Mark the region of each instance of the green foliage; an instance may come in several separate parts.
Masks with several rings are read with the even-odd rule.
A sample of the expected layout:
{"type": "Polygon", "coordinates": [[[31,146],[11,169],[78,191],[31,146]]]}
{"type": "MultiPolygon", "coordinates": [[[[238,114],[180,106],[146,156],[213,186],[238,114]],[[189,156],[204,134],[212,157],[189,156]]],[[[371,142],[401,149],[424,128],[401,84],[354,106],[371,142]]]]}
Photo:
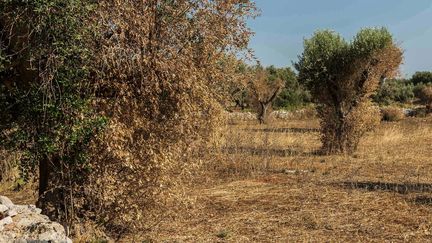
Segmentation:
{"type": "Polygon", "coordinates": [[[402,60],[402,51],[394,44],[392,36],[386,28],[367,28],[359,31],[352,41],[348,42],[335,32],[327,30],[316,32],[313,37],[304,41],[304,51],[295,67],[299,72],[299,79],[310,91],[317,108],[321,121],[323,152],[328,153],[351,153],[355,151],[362,135],[376,125],[378,120],[378,113],[371,103],[370,98],[378,87],[381,80],[395,75],[402,60]]]}
{"type": "Polygon", "coordinates": [[[313,37],[304,41],[304,51],[299,62],[294,65],[299,72],[299,80],[311,90],[312,92],[319,91],[321,88],[327,81],[332,79],[332,75],[336,72],[345,61],[344,54],[348,48],[348,45],[340,35],[332,31],[326,30],[316,32],[313,37]],[[343,57],[344,59],[340,60],[339,57],[343,57]]]}
{"type": "Polygon", "coordinates": [[[417,72],[412,76],[411,80],[412,84],[416,85],[421,84],[425,84],[432,83],[432,72],[424,71],[422,72],[417,72]]]}
{"type": "Polygon", "coordinates": [[[275,108],[294,109],[303,106],[311,101],[311,97],[309,92],[298,82],[297,75],[288,67],[286,68],[280,68],[276,70],[278,75],[285,83],[285,85],[281,92],[276,99],[274,104],[275,108]]]}
{"type": "Polygon", "coordinates": [[[356,59],[369,56],[375,52],[384,48],[392,43],[392,35],[384,28],[370,28],[368,29],[363,29],[356,35],[351,43],[344,40],[339,34],[329,30],[319,31],[315,33],[313,37],[304,41],[304,51],[299,62],[295,65],[300,74],[299,78],[310,90],[320,92],[320,90],[344,71],[356,59]]]}
{"type": "Polygon", "coordinates": [[[415,87],[414,92],[415,96],[421,104],[426,105],[427,112],[428,111],[432,111],[432,84],[423,84],[421,83],[415,87]]]}
{"type": "MultiPolygon", "coordinates": [[[[70,1],[52,0],[50,1],[3,1],[0,5],[2,11],[1,18],[4,23],[2,31],[10,30],[9,34],[2,37],[2,43],[6,43],[10,40],[22,42],[28,52],[17,55],[16,45],[2,46],[3,52],[1,60],[9,59],[15,65],[10,65],[0,73],[1,79],[0,86],[0,108],[2,115],[0,122],[0,145],[11,150],[20,150],[25,155],[21,164],[23,178],[28,179],[32,176],[37,165],[44,158],[58,158],[62,164],[67,164],[73,170],[75,165],[81,165],[85,160],[85,147],[91,137],[106,124],[107,120],[94,114],[90,106],[90,89],[85,83],[90,73],[89,66],[92,54],[88,48],[87,37],[92,34],[86,18],[94,5],[89,1],[79,0],[70,1]],[[34,67],[30,76],[20,75],[29,71],[29,66],[34,67]],[[12,85],[6,88],[5,81],[13,81],[12,85]],[[11,18],[17,16],[17,23],[11,23],[11,18]],[[19,39],[17,35],[23,35],[24,39],[19,39]]],[[[54,168],[59,168],[60,164],[55,164],[54,168]]]]}
{"type": "Polygon", "coordinates": [[[414,85],[406,80],[402,79],[390,79],[382,82],[377,92],[373,97],[374,101],[380,104],[388,105],[396,102],[401,103],[406,103],[411,102],[414,98],[414,85]]]}
{"type": "Polygon", "coordinates": [[[221,239],[225,239],[229,238],[230,234],[230,232],[226,230],[223,230],[219,232],[216,234],[217,237],[221,239]]]}
{"type": "Polygon", "coordinates": [[[351,44],[352,52],[354,56],[368,56],[374,53],[375,51],[384,49],[393,43],[393,38],[391,33],[385,28],[366,28],[359,31],[351,44]]]}

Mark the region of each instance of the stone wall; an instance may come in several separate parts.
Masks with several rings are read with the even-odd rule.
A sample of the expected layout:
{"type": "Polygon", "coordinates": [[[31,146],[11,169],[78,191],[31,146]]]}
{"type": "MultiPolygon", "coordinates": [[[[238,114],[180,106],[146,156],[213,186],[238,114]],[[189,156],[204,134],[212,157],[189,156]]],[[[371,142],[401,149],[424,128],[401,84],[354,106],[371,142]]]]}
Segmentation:
{"type": "Polygon", "coordinates": [[[58,223],[50,221],[48,217],[41,214],[41,209],[37,208],[33,205],[14,205],[8,197],[0,196],[0,242],[32,243],[70,243],[72,242],[66,235],[64,227],[58,223]]]}

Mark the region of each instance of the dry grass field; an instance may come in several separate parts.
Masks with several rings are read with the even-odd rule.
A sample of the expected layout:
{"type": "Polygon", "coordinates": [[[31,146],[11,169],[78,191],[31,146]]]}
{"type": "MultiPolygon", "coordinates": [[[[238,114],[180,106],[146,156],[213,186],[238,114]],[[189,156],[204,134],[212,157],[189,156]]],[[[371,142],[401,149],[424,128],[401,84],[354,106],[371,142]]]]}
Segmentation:
{"type": "MultiPolygon", "coordinates": [[[[315,152],[320,146],[317,119],[294,119],[275,122],[269,125],[248,124],[244,122],[230,126],[221,152],[215,152],[206,158],[206,167],[187,188],[185,196],[191,199],[189,206],[174,217],[165,218],[149,231],[132,237],[124,241],[167,242],[296,242],[300,241],[317,242],[375,241],[402,242],[432,242],[432,117],[426,118],[411,118],[395,123],[384,123],[375,131],[370,133],[362,140],[359,151],[353,156],[320,156],[315,152]]],[[[3,192],[18,202],[29,203],[29,192],[3,192]]]]}
{"type": "Polygon", "coordinates": [[[362,141],[359,152],[352,157],[338,156],[319,156],[315,152],[320,146],[317,120],[295,120],[278,122],[268,126],[242,124],[232,125],[222,153],[213,155],[208,170],[188,193],[195,201],[188,211],[175,218],[163,221],[147,236],[148,242],[283,242],[304,241],[319,242],[374,241],[379,242],[386,241],[393,242],[410,241],[423,242],[432,241],[432,119],[411,118],[397,123],[383,123],[378,130],[369,134],[362,141]]]}

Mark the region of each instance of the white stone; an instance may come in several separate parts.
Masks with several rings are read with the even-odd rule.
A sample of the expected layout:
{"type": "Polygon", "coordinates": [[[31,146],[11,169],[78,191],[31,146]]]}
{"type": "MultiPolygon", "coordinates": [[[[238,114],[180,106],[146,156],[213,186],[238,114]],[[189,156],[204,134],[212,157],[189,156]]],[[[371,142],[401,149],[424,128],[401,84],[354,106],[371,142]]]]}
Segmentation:
{"type": "Polygon", "coordinates": [[[0,226],[3,226],[8,225],[12,223],[13,223],[13,221],[11,217],[9,216],[7,217],[6,217],[0,220],[0,226]]]}
{"type": "Polygon", "coordinates": [[[17,215],[18,214],[16,210],[14,209],[10,209],[7,211],[7,215],[11,217],[13,217],[17,215]]]}
{"type": "Polygon", "coordinates": [[[4,196],[0,196],[0,204],[7,206],[9,208],[15,207],[14,206],[14,205],[10,199],[4,196]]]}
{"type": "Polygon", "coordinates": [[[4,212],[8,211],[9,208],[7,206],[0,204],[0,213],[6,213],[4,212]]]}
{"type": "Polygon", "coordinates": [[[39,214],[43,211],[39,208],[38,208],[34,205],[28,205],[28,209],[32,212],[39,214]]]}
{"type": "Polygon", "coordinates": [[[9,205],[5,214],[9,216],[0,221],[0,243],[7,242],[18,242],[22,243],[37,242],[68,243],[73,243],[67,236],[67,234],[63,226],[58,223],[50,221],[46,215],[42,215],[40,209],[33,205],[15,205],[7,199],[2,198],[2,203],[9,205]],[[5,227],[3,226],[11,223],[13,223],[13,227],[5,227]],[[12,215],[17,217],[12,219],[12,215]]]}

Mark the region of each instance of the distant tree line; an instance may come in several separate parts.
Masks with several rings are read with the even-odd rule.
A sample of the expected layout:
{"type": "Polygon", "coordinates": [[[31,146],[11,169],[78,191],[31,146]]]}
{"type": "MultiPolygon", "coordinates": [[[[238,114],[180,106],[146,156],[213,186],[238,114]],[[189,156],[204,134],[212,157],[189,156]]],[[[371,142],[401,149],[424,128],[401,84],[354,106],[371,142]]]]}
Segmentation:
{"type": "MultiPolygon", "coordinates": [[[[242,110],[253,110],[257,108],[257,111],[264,108],[257,107],[256,103],[256,98],[260,92],[266,92],[270,89],[280,86],[276,95],[270,102],[270,108],[278,110],[282,109],[287,110],[293,110],[310,105],[312,100],[310,90],[302,83],[298,80],[298,74],[289,67],[277,67],[273,66],[264,67],[258,66],[252,67],[248,67],[244,64],[242,64],[241,72],[245,73],[249,72],[244,81],[235,83],[232,87],[231,92],[232,101],[229,105],[231,109],[242,110]],[[257,70],[260,70],[260,75],[256,74],[257,70]],[[263,85],[267,82],[267,86],[263,85]],[[281,82],[275,82],[276,80],[281,82]]],[[[432,85],[432,71],[417,72],[410,78],[395,78],[383,79],[380,83],[376,92],[372,97],[373,101],[381,105],[389,105],[397,103],[403,104],[417,102],[421,103],[422,89],[432,85]]]]}
{"type": "Polygon", "coordinates": [[[244,74],[242,82],[235,82],[231,90],[232,101],[230,105],[232,109],[242,110],[253,109],[256,105],[257,100],[263,100],[264,93],[267,93],[268,99],[272,102],[265,102],[273,109],[285,109],[290,110],[299,108],[311,102],[311,95],[304,85],[299,82],[297,74],[289,67],[276,67],[272,65],[267,67],[263,67],[259,65],[255,66],[248,66],[242,63],[241,72],[244,74]],[[273,91],[277,91],[275,95],[273,91]]]}
{"type": "Polygon", "coordinates": [[[422,103],[422,94],[423,90],[429,86],[432,86],[432,71],[423,71],[421,72],[416,72],[411,78],[407,79],[403,78],[383,80],[380,85],[378,90],[376,94],[374,95],[373,100],[381,105],[389,105],[395,103],[407,103],[418,102],[422,103]]]}

